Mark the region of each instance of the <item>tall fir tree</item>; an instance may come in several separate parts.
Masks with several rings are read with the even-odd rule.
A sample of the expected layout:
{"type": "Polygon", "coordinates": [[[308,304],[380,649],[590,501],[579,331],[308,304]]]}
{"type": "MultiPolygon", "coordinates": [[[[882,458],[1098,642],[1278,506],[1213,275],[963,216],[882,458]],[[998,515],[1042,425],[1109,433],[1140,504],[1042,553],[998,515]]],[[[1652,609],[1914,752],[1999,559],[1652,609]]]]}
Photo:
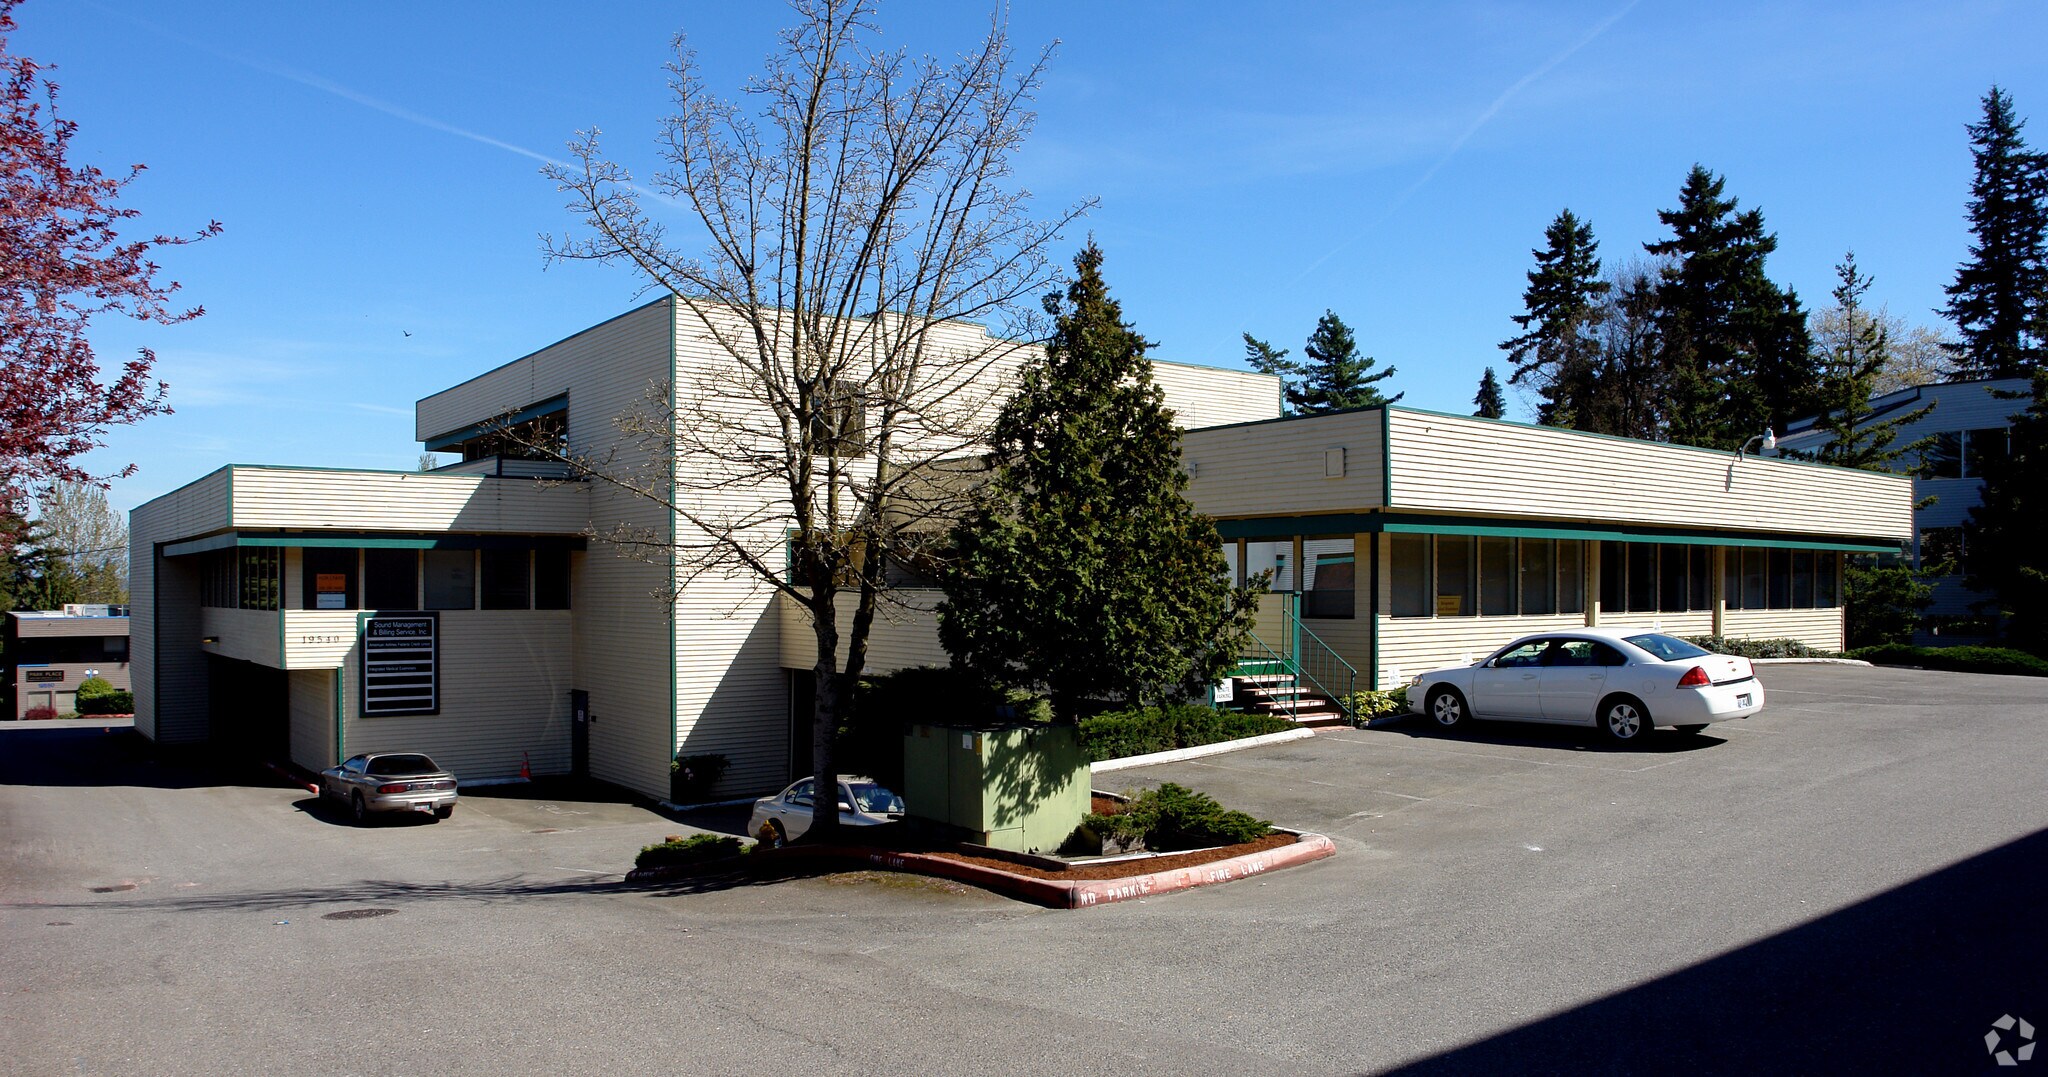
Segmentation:
{"type": "Polygon", "coordinates": [[[1297,413],[1312,414],[1395,403],[1405,394],[1386,397],[1375,384],[1396,374],[1396,367],[1373,373],[1376,359],[1361,355],[1352,331],[1335,313],[1326,309],[1304,346],[1305,362],[1298,364],[1299,382],[1287,392],[1288,402],[1297,413]]]}
{"type": "Polygon", "coordinates": [[[1818,356],[1821,375],[1816,426],[1830,435],[1816,455],[1821,462],[1864,470],[1899,471],[1894,465],[1903,457],[1914,457],[1933,437],[1901,445],[1895,444],[1901,427],[1923,420],[1934,408],[1934,404],[1873,422],[1871,400],[1877,380],[1892,362],[1890,338],[1883,321],[1864,309],[1861,301],[1872,281],[1858,269],[1851,251],[1836,268],[1839,283],[1832,294],[1841,317],[1840,329],[1818,356]]]}
{"type": "Polygon", "coordinates": [[[1955,324],[1959,339],[1950,346],[1960,376],[1968,378],[2022,377],[2043,366],[2048,354],[2048,158],[2027,148],[2020,135],[2025,122],[2016,116],[2010,97],[1995,85],[1982,99],[1983,119],[1967,126],[1975,169],[1967,211],[1972,240],[1968,260],[1958,266],[1954,283],[1945,289],[1949,299],[1942,313],[1955,324]]]}
{"type": "Polygon", "coordinates": [[[1525,313],[1512,317],[1523,333],[1499,344],[1515,365],[1508,383],[1534,382],[1542,399],[1537,410],[1538,423],[1574,427],[1586,410],[1600,356],[1597,331],[1606,313],[1602,300],[1612,286],[1601,278],[1601,265],[1590,223],[1579,220],[1567,207],[1545,229],[1545,248],[1531,251],[1537,263],[1527,274],[1528,284],[1524,294],[1525,313]]]}
{"type": "Polygon", "coordinates": [[[1291,410],[1286,402],[1290,392],[1298,390],[1301,368],[1298,363],[1288,360],[1289,349],[1275,349],[1269,342],[1255,338],[1248,331],[1242,334],[1245,347],[1245,360],[1248,366],[1256,372],[1275,376],[1281,379],[1283,415],[1291,410]]]}
{"type": "Polygon", "coordinates": [[[1496,376],[1493,368],[1489,366],[1485,368],[1473,402],[1476,408],[1474,416],[1491,419],[1502,419],[1505,413],[1505,404],[1501,384],[1496,376]]]}
{"type": "Polygon", "coordinates": [[[1677,209],[1659,212],[1659,218],[1673,233],[1670,239],[1644,245],[1649,254],[1670,258],[1658,287],[1660,359],[1671,384],[1667,436],[1670,441],[1713,448],[1735,448],[1766,427],[1781,430],[1789,420],[1813,411],[1818,380],[1802,309],[1795,292],[1779,288],[1765,273],[1765,260],[1778,244],[1758,209],[1738,212],[1738,200],[1724,196],[1725,180],[1696,164],[1685,180],[1677,209]]]}
{"type": "Polygon", "coordinates": [[[1178,431],[1152,375],[1146,342],[1124,321],[1101,276],[1102,253],[1092,243],[1075,258],[1076,274],[1062,304],[1055,295],[1045,305],[1057,322],[1042,359],[1026,364],[1017,393],[1003,408],[992,433],[992,476],[954,532],[939,619],[940,639],[957,665],[1002,685],[1046,689],[1057,721],[1075,722],[1087,700],[1147,703],[1193,695],[1231,668],[1249,633],[1257,595],[1230,585],[1216,527],[1186,500],[1178,431]]]}
{"type": "Polygon", "coordinates": [[[2024,410],[2013,416],[2006,454],[1984,454],[1979,463],[1983,477],[1982,504],[1971,510],[1967,560],[1971,587],[1996,594],[2001,611],[2008,616],[2004,632],[2013,643],[2048,657],[2048,547],[2041,538],[2048,533],[2048,486],[2040,478],[2048,469],[2048,367],[2033,370],[2024,410]]]}

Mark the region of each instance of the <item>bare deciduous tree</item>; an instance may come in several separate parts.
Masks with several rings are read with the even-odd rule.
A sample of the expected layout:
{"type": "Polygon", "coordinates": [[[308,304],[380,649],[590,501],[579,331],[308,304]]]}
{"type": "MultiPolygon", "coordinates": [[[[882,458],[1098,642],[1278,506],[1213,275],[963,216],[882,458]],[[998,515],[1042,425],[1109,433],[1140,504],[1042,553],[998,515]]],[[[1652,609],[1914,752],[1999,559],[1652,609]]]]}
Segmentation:
{"type": "MultiPolygon", "coordinates": [[[[667,168],[639,181],[601,152],[595,130],[571,143],[577,165],[548,169],[583,220],[583,232],[546,240],[548,258],[629,264],[670,295],[699,339],[679,362],[675,381],[653,384],[641,406],[614,420],[627,451],[580,457],[565,446],[551,450],[585,477],[631,492],[674,516],[674,531],[622,527],[605,538],[651,561],[674,564],[677,593],[704,577],[751,578],[807,609],[816,636],[813,767],[823,791],[837,782],[831,747],[852,682],[864,669],[869,631],[918,542],[948,509],[946,472],[979,452],[1021,344],[1041,334],[1031,301],[1058,280],[1048,246],[1085,204],[1041,220],[1028,213],[1029,193],[1012,188],[1010,162],[1034,121],[1029,106],[1050,50],[1016,63],[1000,17],[977,47],[951,62],[878,49],[866,0],[798,0],[799,22],[737,100],[709,93],[681,36],[669,67],[675,112],[663,121],[658,150],[667,168]],[[684,252],[664,221],[681,213],[703,253],[684,252]],[[846,599],[855,603],[850,631],[842,641],[837,614],[846,599]],[[622,467],[644,449],[651,465],[622,467]]],[[[836,828],[835,797],[818,795],[812,834],[828,839],[836,828]]]]}

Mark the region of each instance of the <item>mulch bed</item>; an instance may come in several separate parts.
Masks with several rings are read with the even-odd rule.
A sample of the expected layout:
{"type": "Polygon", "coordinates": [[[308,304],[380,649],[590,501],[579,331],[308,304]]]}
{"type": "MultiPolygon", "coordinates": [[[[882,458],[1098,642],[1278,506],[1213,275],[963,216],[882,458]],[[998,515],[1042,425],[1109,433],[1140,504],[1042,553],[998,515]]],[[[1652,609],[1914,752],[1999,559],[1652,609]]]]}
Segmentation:
{"type": "Polygon", "coordinates": [[[1191,852],[1094,864],[1082,863],[1060,870],[1040,868],[1000,859],[980,857],[956,852],[935,852],[928,855],[1019,875],[1057,881],[1084,881],[1116,879],[1194,866],[1292,845],[1298,840],[1294,834],[1278,833],[1251,842],[1191,852]]]}

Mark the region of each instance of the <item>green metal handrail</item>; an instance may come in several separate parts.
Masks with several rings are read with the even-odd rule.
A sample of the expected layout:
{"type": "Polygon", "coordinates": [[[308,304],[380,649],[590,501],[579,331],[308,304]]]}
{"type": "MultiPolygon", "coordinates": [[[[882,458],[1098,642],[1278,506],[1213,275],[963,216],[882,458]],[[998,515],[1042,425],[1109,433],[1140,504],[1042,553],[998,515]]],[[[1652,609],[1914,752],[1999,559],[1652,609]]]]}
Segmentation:
{"type": "Polygon", "coordinates": [[[1297,615],[1293,620],[1298,642],[1294,652],[1297,676],[1305,679],[1322,694],[1334,702],[1347,719],[1355,718],[1350,702],[1357,680],[1357,670],[1303,624],[1297,615]]]}

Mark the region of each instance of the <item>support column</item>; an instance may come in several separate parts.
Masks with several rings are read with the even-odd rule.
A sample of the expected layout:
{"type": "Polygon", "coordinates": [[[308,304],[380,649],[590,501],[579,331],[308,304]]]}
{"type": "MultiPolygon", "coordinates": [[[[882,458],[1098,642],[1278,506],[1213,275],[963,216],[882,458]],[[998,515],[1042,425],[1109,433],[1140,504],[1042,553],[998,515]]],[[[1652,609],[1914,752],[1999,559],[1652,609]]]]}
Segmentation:
{"type": "Polygon", "coordinates": [[[1297,593],[1305,591],[1306,573],[1303,562],[1304,552],[1304,536],[1297,534],[1292,538],[1291,554],[1292,558],[1291,567],[1291,590],[1297,593]]]}
{"type": "Polygon", "coordinates": [[[1241,588],[1245,586],[1247,578],[1248,539],[1241,538],[1236,541],[1236,586],[1241,588]]]}
{"type": "Polygon", "coordinates": [[[1601,561],[1602,542],[1588,539],[1585,543],[1586,554],[1582,561],[1586,578],[1583,583],[1585,597],[1586,625],[1590,627],[1598,627],[1600,623],[1602,566],[1601,561]]]}
{"type": "Polygon", "coordinates": [[[1726,587],[1726,557],[1727,547],[1718,545],[1713,547],[1712,570],[1712,634],[1717,637],[1725,637],[1726,587]]]}

